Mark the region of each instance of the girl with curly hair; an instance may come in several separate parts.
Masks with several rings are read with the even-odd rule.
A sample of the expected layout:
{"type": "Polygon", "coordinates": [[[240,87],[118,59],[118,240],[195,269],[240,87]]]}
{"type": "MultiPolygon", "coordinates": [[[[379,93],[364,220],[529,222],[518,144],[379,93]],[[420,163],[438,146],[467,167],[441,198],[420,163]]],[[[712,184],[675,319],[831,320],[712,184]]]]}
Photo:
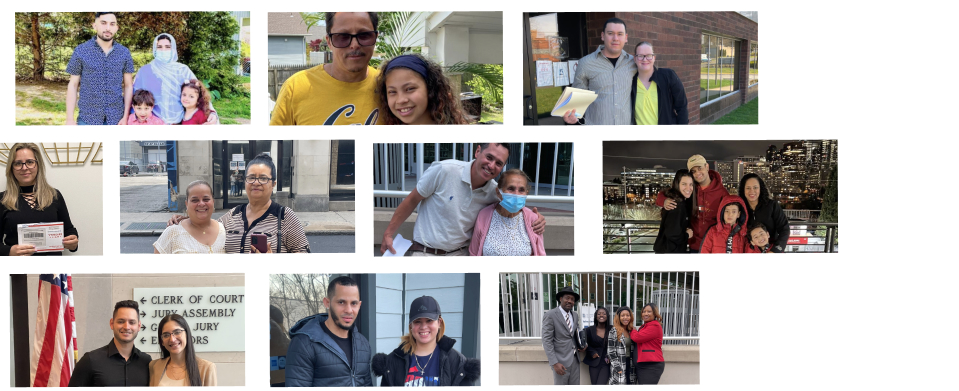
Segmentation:
{"type": "Polygon", "coordinates": [[[383,63],[376,81],[376,88],[380,109],[386,124],[392,125],[405,124],[423,125],[428,124],[467,124],[467,120],[461,111],[458,98],[453,95],[452,88],[441,67],[418,54],[409,54],[395,57],[383,63]]]}
{"type": "Polygon", "coordinates": [[[202,82],[194,79],[184,83],[181,87],[181,103],[184,109],[184,113],[182,125],[201,125],[205,123],[210,112],[209,108],[209,104],[211,100],[210,94],[202,82]]]}

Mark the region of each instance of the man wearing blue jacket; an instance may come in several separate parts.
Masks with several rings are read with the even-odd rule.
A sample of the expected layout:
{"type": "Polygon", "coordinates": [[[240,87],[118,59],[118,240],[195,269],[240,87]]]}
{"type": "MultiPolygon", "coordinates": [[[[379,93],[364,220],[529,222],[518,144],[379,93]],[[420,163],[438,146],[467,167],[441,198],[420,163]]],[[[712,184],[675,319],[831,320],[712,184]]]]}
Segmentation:
{"type": "Polygon", "coordinates": [[[373,386],[371,371],[371,348],[367,338],[354,329],[361,305],[357,282],[348,276],[341,276],[328,283],[327,297],[322,300],[327,310],[327,314],[317,314],[300,320],[290,330],[291,341],[287,352],[286,361],[285,383],[286,387],[352,387],[373,386]]]}

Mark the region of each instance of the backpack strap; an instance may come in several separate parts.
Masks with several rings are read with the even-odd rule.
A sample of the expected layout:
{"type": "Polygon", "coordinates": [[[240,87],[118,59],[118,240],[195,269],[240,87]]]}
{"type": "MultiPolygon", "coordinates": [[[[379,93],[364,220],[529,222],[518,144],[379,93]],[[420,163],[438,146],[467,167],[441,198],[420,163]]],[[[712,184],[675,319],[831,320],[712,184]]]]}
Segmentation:
{"type": "Polygon", "coordinates": [[[277,249],[276,253],[280,253],[280,249],[282,244],[282,224],[285,212],[285,207],[280,207],[278,222],[277,225],[277,249]]]}

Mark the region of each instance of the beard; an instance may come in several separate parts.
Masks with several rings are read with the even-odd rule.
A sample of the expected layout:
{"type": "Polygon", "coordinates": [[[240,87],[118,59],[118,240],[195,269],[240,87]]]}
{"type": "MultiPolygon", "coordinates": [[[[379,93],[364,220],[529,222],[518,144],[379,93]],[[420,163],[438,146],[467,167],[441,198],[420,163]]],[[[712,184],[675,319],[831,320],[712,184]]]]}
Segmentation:
{"type": "Polygon", "coordinates": [[[110,38],[104,37],[103,33],[97,33],[97,36],[101,41],[108,42],[112,41],[115,35],[116,34],[111,34],[110,38]]]}
{"type": "Polygon", "coordinates": [[[133,342],[135,341],[138,334],[139,329],[135,329],[132,334],[131,338],[128,340],[123,339],[123,334],[122,334],[118,331],[120,330],[114,331],[115,338],[119,341],[126,343],[127,342],[133,342]]]}
{"type": "MultiPolygon", "coordinates": [[[[332,311],[331,310],[329,314],[330,316],[336,326],[343,330],[350,330],[351,326],[353,325],[348,326],[343,324],[340,317],[335,314],[336,313],[332,311]]],[[[355,322],[355,317],[354,320],[355,322]]]]}

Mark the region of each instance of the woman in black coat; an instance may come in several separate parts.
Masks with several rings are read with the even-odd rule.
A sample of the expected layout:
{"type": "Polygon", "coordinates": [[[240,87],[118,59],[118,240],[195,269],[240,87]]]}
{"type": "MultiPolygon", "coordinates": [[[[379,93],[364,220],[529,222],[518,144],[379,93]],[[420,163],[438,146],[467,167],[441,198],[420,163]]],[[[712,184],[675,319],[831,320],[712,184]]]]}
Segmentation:
{"type": "Polygon", "coordinates": [[[607,356],[607,339],[608,331],[612,326],[610,322],[608,310],[604,307],[600,307],[595,311],[593,325],[586,328],[587,334],[587,348],[584,357],[583,362],[589,366],[590,380],[592,385],[607,385],[610,374],[610,367],[609,360],[607,356]]]}
{"type": "Polygon", "coordinates": [[[754,173],[748,173],[741,179],[738,190],[740,195],[746,202],[749,209],[747,225],[756,222],[762,223],[769,231],[770,250],[775,253],[784,252],[790,233],[788,219],[778,201],[772,199],[766,185],[760,176],[754,173]]]}
{"type": "Polygon", "coordinates": [[[379,386],[471,386],[480,377],[480,360],[473,358],[468,358],[454,348],[455,340],[444,335],[445,325],[438,302],[432,296],[422,296],[412,301],[409,314],[410,321],[408,327],[409,332],[401,338],[401,344],[389,354],[378,353],[373,357],[371,365],[374,375],[383,377],[379,386]]]}
{"type": "Polygon", "coordinates": [[[651,43],[643,41],[637,44],[634,51],[637,68],[637,72],[632,81],[630,110],[633,114],[633,124],[664,125],[689,124],[686,90],[676,72],[668,68],[660,68],[655,66],[655,56],[651,43]],[[650,92],[652,82],[656,84],[656,104],[652,106],[652,100],[647,101],[644,99],[639,102],[641,108],[638,112],[647,114],[637,116],[637,95],[641,99],[645,96],[644,92],[650,92]],[[657,117],[652,116],[653,108],[658,113],[657,117]],[[650,102],[646,107],[643,102],[650,102]]]}
{"type": "Polygon", "coordinates": [[[653,246],[655,253],[687,253],[689,240],[693,235],[693,231],[689,227],[689,221],[692,211],[696,210],[696,184],[689,170],[681,169],[676,173],[671,186],[665,193],[666,197],[676,201],[677,206],[671,210],[661,209],[662,217],[659,232],[653,246]]]}

